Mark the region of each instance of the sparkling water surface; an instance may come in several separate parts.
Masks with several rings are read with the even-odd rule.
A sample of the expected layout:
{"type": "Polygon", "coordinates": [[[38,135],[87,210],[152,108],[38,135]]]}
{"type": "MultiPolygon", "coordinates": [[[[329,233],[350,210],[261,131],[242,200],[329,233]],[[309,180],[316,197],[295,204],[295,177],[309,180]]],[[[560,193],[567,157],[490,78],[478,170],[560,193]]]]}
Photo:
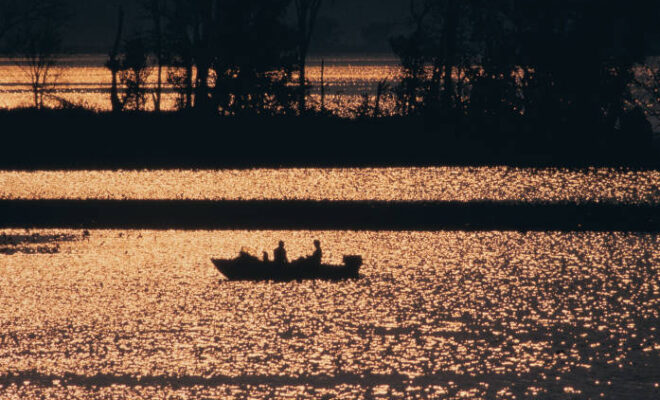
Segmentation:
{"type": "Polygon", "coordinates": [[[0,255],[0,399],[226,399],[413,399],[614,398],[656,399],[660,394],[660,341],[658,336],[660,304],[660,249],[658,235],[623,233],[407,232],[137,231],[38,231],[8,230],[0,233],[0,248],[18,248],[14,255],[0,255]],[[279,239],[286,240],[290,258],[311,253],[316,237],[322,241],[327,262],[340,262],[343,254],[362,254],[366,261],[361,280],[344,282],[240,283],[224,281],[209,261],[211,257],[233,257],[242,245],[257,254],[275,248],[279,239]],[[38,246],[53,247],[54,255],[32,250],[38,246]]]}
{"type": "Polygon", "coordinates": [[[435,167],[431,168],[296,169],[204,170],[98,171],[0,171],[0,199],[121,199],[254,200],[370,200],[393,201],[477,201],[481,200],[535,202],[605,202],[635,204],[660,204],[660,171],[601,168],[573,169],[551,168],[471,167],[435,167]]]}
{"type": "MultiPolygon", "coordinates": [[[[521,399],[660,398],[660,277],[659,235],[626,233],[411,232],[136,231],[0,230],[0,399],[521,399]],[[285,239],[290,259],[313,252],[312,240],[322,240],[326,261],[340,264],[343,254],[361,254],[365,259],[361,280],[341,282],[239,283],[224,281],[209,261],[211,257],[233,258],[242,246],[259,255],[285,239]]],[[[192,170],[148,171],[0,171],[0,199],[374,200],[443,201],[604,202],[631,204],[660,204],[660,172],[599,168],[578,170],[493,167],[467,168],[436,168],[192,170]]],[[[373,97],[379,81],[397,81],[397,60],[386,57],[358,58],[325,59],[326,108],[349,114],[361,104],[363,92],[373,97]]],[[[110,74],[103,66],[104,57],[78,55],[62,60],[46,103],[56,106],[61,99],[98,110],[108,110],[110,74]]],[[[0,108],[29,107],[31,99],[26,72],[12,62],[0,59],[0,108]]],[[[310,104],[319,107],[320,60],[312,60],[307,74],[313,85],[310,104]]],[[[175,92],[165,85],[164,109],[174,109],[175,92]]],[[[149,88],[154,88],[155,74],[150,75],[149,88]]],[[[383,112],[393,105],[386,97],[383,112]]]]}

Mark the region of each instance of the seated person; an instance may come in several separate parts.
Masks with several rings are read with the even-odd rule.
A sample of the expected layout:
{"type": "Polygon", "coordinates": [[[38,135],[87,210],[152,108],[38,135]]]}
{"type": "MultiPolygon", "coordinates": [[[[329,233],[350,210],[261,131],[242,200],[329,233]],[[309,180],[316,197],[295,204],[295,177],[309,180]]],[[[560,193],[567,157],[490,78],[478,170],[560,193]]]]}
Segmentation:
{"type": "Polygon", "coordinates": [[[285,249],[284,247],[284,243],[285,242],[281,241],[279,243],[279,247],[274,250],[274,262],[278,264],[288,264],[287,254],[285,249]]]}
{"type": "Polygon", "coordinates": [[[314,241],[315,250],[311,257],[309,259],[313,264],[317,265],[321,265],[322,259],[322,251],[319,239],[314,241]]]}

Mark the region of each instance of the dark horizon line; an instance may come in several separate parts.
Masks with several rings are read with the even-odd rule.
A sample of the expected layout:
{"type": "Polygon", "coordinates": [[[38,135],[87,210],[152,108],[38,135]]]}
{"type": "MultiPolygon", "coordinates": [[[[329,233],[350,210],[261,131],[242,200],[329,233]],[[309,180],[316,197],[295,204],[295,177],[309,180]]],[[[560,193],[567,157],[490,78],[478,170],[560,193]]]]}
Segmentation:
{"type": "Polygon", "coordinates": [[[581,139],[578,131],[559,131],[552,138],[528,136],[513,132],[484,131],[483,140],[448,125],[434,125],[422,116],[400,116],[354,119],[318,114],[295,116],[240,115],[232,116],[209,115],[192,110],[173,112],[133,112],[117,113],[75,109],[44,110],[18,109],[0,111],[0,119],[5,127],[12,127],[23,134],[7,135],[0,151],[0,169],[16,171],[52,170],[233,169],[273,168],[380,167],[499,166],[541,168],[587,168],[598,167],[640,170],[660,170],[660,141],[656,138],[649,143],[637,142],[605,132],[594,139],[581,139]],[[506,141],[485,141],[505,135],[506,141]]]}
{"type": "MultiPolygon", "coordinates": [[[[0,383],[9,386],[15,385],[20,386],[27,380],[39,387],[51,388],[60,385],[69,385],[87,387],[109,387],[115,385],[121,385],[130,387],[149,386],[167,386],[175,388],[195,387],[200,385],[214,387],[226,385],[246,385],[259,386],[265,384],[278,387],[295,386],[303,382],[307,385],[317,388],[332,388],[340,384],[375,386],[385,384],[402,385],[406,383],[418,385],[427,385],[431,383],[444,384],[469,380],[466,376],[451,372],[433,373],[416,377],[411,377],[397,372],[385,373],[356,373],[340,371],[336,375],[321,374],[315,375],[307,373],[297,377],[281,375],[251,374],[234,376],[222,374],[217,374],[212,376],[190,375],[149,375],[140,377],[124,374],[99,373],[90,376],[67,372],[61,375],[42,373],[35,370],[26,370],[0,376],[0,383]]],[[[497,374],[487,374],[498,387],[510,385],[510,381],[497,374]]]]}
{"type": "Polygon", "coordinates": [[[517,201],[476,201],[470,202],[448,201],[393,202],[381,201],[315,201],[231,200],[225,201],[177,200],[0,200],[0,228],[25,228],[46,229],[51,228],[94,229],[269,230],[412,231],[560,231],[566,232],[609,231],[660,233],[660,206],[652,204],[607,204],[595,202],[575,203],[528,203],[517,201]]]}

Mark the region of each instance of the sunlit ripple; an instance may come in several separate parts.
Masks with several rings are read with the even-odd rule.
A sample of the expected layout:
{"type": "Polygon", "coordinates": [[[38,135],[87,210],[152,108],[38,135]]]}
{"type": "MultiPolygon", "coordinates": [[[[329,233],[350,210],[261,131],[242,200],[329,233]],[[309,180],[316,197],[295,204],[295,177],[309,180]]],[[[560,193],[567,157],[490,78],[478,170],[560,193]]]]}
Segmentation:
{"type": "MultiPolygon", "coordinates": [[[[441,232],[437,233],[92,231],[88,238],[75,231],[37,231],[29,233],[75,235],[79,240],[60,242],[60,254],[0,256],[0,398],[281,398],[285,399],[354,398],[402,399],[423,398],[563,398],[567,396],[650,399],[660,396],[660,344],[658,333],[660,306],[660,248],[658,235],[590,233],[441,232]],[[367,259],[362,280],[339,283],[316,282],[276,284],[222,282],[209,261],[210,256],[231,257],[242,246],[250,246],[255,253],[273,248],[283,238],[292,257],[312,252],[312,239],[321,239],[328,261],[339,262],[344,253],[360,253],[367,259]]],[[[24,235],[25,231],[4,231],[8,235],[24,235]]]]}
{"type": "Polygon", "coordinates": [[[177,199],[200,200],[241,200],[256,199],[420,201],[424,200],[453,201],[491,200],[498,201],[557,202],[565,201],[576,202],[593,201],[638,204],[660,204],[660,170],[643,171],[599,168],[576,170],[550,168],[540,169],[497,167],[438,167],[432,168],[305,169],[201,170],[111,171],[0,171],[0,199],[177,199]]]}

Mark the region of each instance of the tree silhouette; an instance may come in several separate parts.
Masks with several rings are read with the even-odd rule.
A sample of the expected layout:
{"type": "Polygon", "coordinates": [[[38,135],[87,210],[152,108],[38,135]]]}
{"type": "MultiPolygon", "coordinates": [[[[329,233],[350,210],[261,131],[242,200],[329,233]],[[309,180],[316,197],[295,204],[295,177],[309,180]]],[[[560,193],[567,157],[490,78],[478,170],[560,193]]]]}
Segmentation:
{"type": "Polygon", "coordinates": [[[111,104],[113,112],[123,111],[124,103],[119,97],[118,82],[118,75],[122,68],[120,56],[120,50],[122,40],[124,21],[124,12],[121,6],[118,9],[118,22],[116,34],[113,47],[109,53],[108,60],[106,63],[106,67],[110,70],[112,75],[111,90],[111,104]]]}
{"type": "Polygon", "coordinates": [[[22,13],[19,17],[20,23],[16,28],[12,40],[13,46],[8,50],[12,56],[29,77],[35,108],[43,108],[45,94],[50,91],[54,75],[53,71],[57,63],[57,59],[62,49],[62,26],[68,17],[64,3],[58,0],[34,0],[23,3],[22,13]]]}
{"type": "Polygon", "coordinates": [[[297,22],[297,50],[299,74],[299,112],[301,115],[306,112],[306,96],[307,92],[306,69],[307,58],[311,41],[319,12],[324,0],[294,0],[297,22]]]}
{"type": "Polygon", "coordinates": [[[428,90],[427,83],[428,44],[430,40],[426,26],[431,8],[431,3],[425,1],[420,3],[414,0],[410,0],[410,22],[412,26],[410,35],[401,35],[390,40],[393,51],[399,56],[402,69],[402,77],[398,86],[395,90],[398,105],[397,106],[398,112],[404,115],[420,112],[428,90]]]}
{"type": "Polygon", "coordinates": [[[156,60],[157,68],[156,72],[157,76],[156,88],[154,96],[154,109],[157,113],[161,111],[162,95],[162,81],[164,65],[165,61],[164,50],[163,20],[167,12],[167,2],[163,0],[142,0],[141,3],[153,25],[150,36],[152,42],[153,52],[156,60]]]}
{"type": "Polygon", "coordinates": [[[164,43],[170,67],[168,75],[168,82],[173,85],[179,96],[177,100],[177,106],[179,110],[191,109],[194,104],[194,96],[195,86],[194,82],[195,62],[194,54],[196,37],[195,32],[197,17],[187,0],[173,0],[167,9],[164,33],[164,43]]]}
{"type": "Polygon", "coordinates": [[[264,2],[256,0],[228,0],[221,3],[217,28],[212,40],[213,57],[212,66],[215,83],[212,93],[213,105],[225,114],[262,113],[289,113],[295,102],[295,91],[290,87],[295,61],[295,49],[294,34],[284,21],[289,1],[284,0],[264,2]]]}
{"type": "Polygon", "coordinates": [[[125,42],[123,58],[121,61],[120,79],[125,88],[124,98],[122,102],[127,108],[139,111],[144,110],[146,106],[146,85],[149,75],[149,54],[148,49],[143,38],[139,36],[135,36],[125,42]]]}
{"type": "Polygon", "coordinates": [[[660,117],[660,66],[656,65],[639,65],[637,69],[634,80],[631,84],[631,98],[627,99],[629,103],[629,108],[638,108],[643,109],[645,113],[656,118],[660,117]]]}
{"type": "Polygon", "coordinates": [[[454,124],[471,125],[474,132],[515,131],[523,124],[535,126],[533,130],[541,135],[548,131],[561,134],[555,139],[591,146],[602,139],[598,136],[617,129],[625,113],[625,99],[633,76],[631,68],[647,54],[650,34],[658,29],[658,3],[584,0],[565,0],[560,8],[555,1],[541,0],[532,2],[521,0],[411,0],[410,33],[391,39],[392,48],[401,60],[403,76],[397,88],[398,108],[404,113],[421,112],[454,124]]]}
{"type": "Polygon", "coordinates": [[[201,0],[193,1],[189,0],[189,6],[192,10],[192,17],[189,22],[191,23],[188,32],[190,36],[193,52],[193,57],[196,67],[195,94],[195,108],[199,110],[209,110],[210,106],[209,75],[213,60],[213,56],[211,46],[213,32],[217,29],[217,18],[219,13],[218,0],[201,0]]]}
{"type": "Polygon", "coordinates": [[[249,112],[288,112],[294,99],[290,85],[295,56],[293,34],[284,22],[289,0],[275,0],[264,2],[253,0],[173,0],[166,15],[165,32],[167,52],[172,64],[168,79],[179,91],[178,105],[182,109],[193,107],[199,110],[229,114],[249,112]]]}

